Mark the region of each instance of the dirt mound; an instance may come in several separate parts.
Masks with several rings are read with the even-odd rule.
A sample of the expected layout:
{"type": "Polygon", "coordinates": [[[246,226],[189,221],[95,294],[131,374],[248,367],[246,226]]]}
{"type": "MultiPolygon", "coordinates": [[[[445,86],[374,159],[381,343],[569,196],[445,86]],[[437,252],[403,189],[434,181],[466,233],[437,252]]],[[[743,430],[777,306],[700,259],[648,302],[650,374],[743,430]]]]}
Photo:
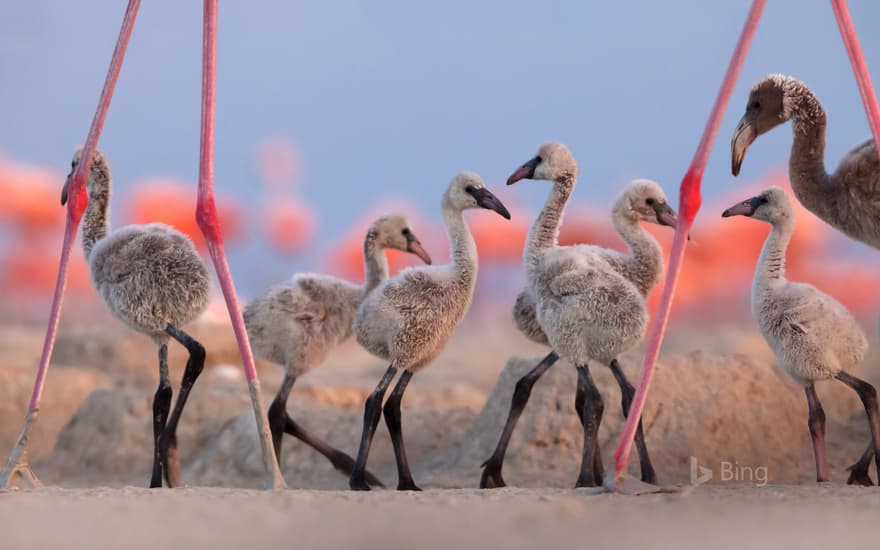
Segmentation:
{"type": "MultiPolygon", "coordinates": [[[[487,395],[470,384],[462,383],[453,383],[441,385],[435,384],[416,384],[407,391],[405,399],[406,406],[413,408],[451,408],[458,407],[470,409],[475,412],[481,408],[487,395]]],[[[293,402],[334,408],[363,410],[365,401],[374,388],[363,383],[358,385],[344,385],[335,383],[313,382],[307,379],[295,387],[290,398],[291,406],[297,406],[293,402]]],[[[276,385],[266,385],[267,399],[271,399],[276,390],[276,385]]]]}
{"type": "MultiPolygon", "coordinates": [[[[134,389],[94,391],[60,432],[55,448],[46,459],[37,463],[37,472],[46,483],[74,486],[109,485],[145,485],[149,479],[152,457],[152,392],[134,389]]],[[[263,469],[253,413],[247,391],[239,384],[208,377],[206,387],[196,388],[190,396],[178,430],[183,484],[201,486],[262,487],[263,469]]],[[[457,444],[476,414],[468,407],[430,408],[420,404],[412,407],[405,400],[404,425],[410,461],[418,476],[420,466],[457,444]]],[[[292,417],[309,432],[351,455],[356,455],[362,424],[363,408],[331,408],[322,400],[348,402],[354,397],[338,389],[326,392],[305,392],[290,410],[292,417]]],[[[335,471],[326,459],[300,441],[284,436],[282,470],[290,486],[323,489],[347,489],[347,479],[335,471]]],[[[375,437],[370,459],[370,470],[390,484],[396,483],[396,470],[389,436],[382,421],[375,437]]],[[[350,391],[360,395],[364,388],[355,388],[350,391]]]]}
{"type": "MultiPolygon", "coordinates": [[[[245,411],[229,421],[199,452],[185,476],[200,485],[243,487],[260,487],[264,477],[253,412],[245,411]]],[[[467,408],[408,408],[404,403],[403,426],[407,447],[407,453],[417,484],[426,476],[425,471],[439,454],[445,454],[450,447],[458,444],[474,418],[474,412],[467,408]]],[[[326,489],[348,489],[347,477],[334,470],[328,460],[303,443],[289,436],[285,436],[282,445],[282,471],[289,486],[293,488],[326,489]]],[[[316,407],[307,409],[290,409],[291,416],[308,432],[356,458],[362,428],[363,414],[362,410],[316,407]]],[[[384,422],[380,422],[371,448],[369,469],[389,487],[396,486],[397,478],[392,445],[384,422]]]]}
{"type": "MultiPolygon", "coordinates": [[[[713,471],[713,482],[747,482],[765,468],[770,483],[813,483],[814,469],[803,390],[770,364],[740,356],[719,357],[699,352],[662,358],[644,416],[648,445],[661,483],[687,483],[692,460],[713,471]]],[[[404,428],[410,461],[417,483],[424,487],[476,487],[480,476],[480,464],[491,454],[507,414],[515,382],[538,362],[536,358],[511,358],[479,414],[475,413],[480,391],[462,381],[461,388],[428,383],[404,399],[404,428]]],[[[151,417],[152,389],[99,390],[89,397],[60,432],[55,450],[36,465],[45,482],[69,485],[146,485],[152,456],[151,417]]],[[[179,428],[182,481],[189,485],[260,487],[264,476],[249,397],[235,369],[209,368],[191,396],[179,428]]],[[[511,442],[503,475],[509,484],[530,487],[571,487],[580,463],[582,432],[574,412],[575,369],[562,360],[537,383],[511,442]]],[[[311,382],[297,387],[291,397],[290,415],[309,432],[354,457],[361,433],[363,398],[370,389],[367,385],[336,385],[311,382]]],[[[854,393],[839,383],[826,383],[818,387],[827,415],[828,460],[833,481],[846,480],[845,467],[855,461],[869,440],[865,416],[854,393]]],[[[286,435],[281,468],[290,487],[317,489],[344,489],[348,483],[321,455],[286,435]]],[[[608,369],[595,364],[591,370],[606,402],[600,438],[606,468],[610,468],[616,439],[622,425],[619,391],[608,369]]],[[[390,439],[381,421],[371,451],[370,469],[390,487],[396,485],[396,471],[390,439]]],[[[53,413],[61,418],[63,405],[75,409],[77,383],[59,380],[79,370],[60,368],[52,370],[47,399],[53,413]]],[[[83,374],[81,402],[92,384],[108,383],[99,372],[83,374]]],[[[635,381],[641,358],[633,354],[621,361],[631,380],[635,381]]],[[[28,372],[19,385],[29,391],[32,373],[28,372]]],[[[637,457],[634,451],[629,469],[637,474],[637,457]]],[[[18,420],[24,410],[3,414],[18,420]]],[[[0,392],[9,392],[12,384],[3,384],[0,392]]]]}
{"type": "MultiPolygon", "coordinates": [[[[59,436],[54,451],[38,466],[38,473],[46,482],[68,485],[122,485],[126,484],[143,485],[148,483],[152,464],[152,393],[141,390],[117,389],[94,392],[64,427],[59,436]]],[[[178,427],[178,441],[182,463],[187,464],[231,415],[249,406],[250,401],[246,392],[222,388],[201,388],[191,394],[178,427]]],[[[191,483],[190,479],[184,476],[184,482],[191,483]]]]}
{"type": "MultiPolygon", "coordinates": [[[[104,374],[90,369],[57,366],[49,370],[43,395],[43,406],[31,431],[29,449],[31,459],[37,460],[51,450],[61,429],[74,413],[94,390],[111,386],[111,379],[104,374]]],[[[11,450],[19,434],[33,387],[37,364],[23,364],[17,364],[0,366],[0,449],[4,452],[11,450]]]]}
{"type": "MultiPolygon", "coordinates": [[[[107,373],[126,387],[154,388],[158,380],[158,353],[154,342],[145,335],[129,330],[117,321],[112,320],[107,324],[70,324],[59,332],[52,361],[68,365],[87,366],[107,373]]],[[[186,327],[186,331],[206,348],[206,370],[219,365],[240,365],[240,356],[230,326],[198,321],[186,327]]],[[[169,367],[172,380],[179,382],[189,354],[182,346],[172,340],[168,345],[169,367]]],[[[257,367],[261,369],[267,365],[260,362],[257,367]]]]}
{"type": "MultiPolygon", "coordinates": [[[[755,363],[743,356],[719,357],[697,352],[688,355],[661,358],[644,415],[648,446],[661,483],[688,483],[691,458],[713,471],[713,482],[742,482],[763,474],[755,469],[764,466],[770,483],[807,483],[815,481],[814,461],[807,425],[807,407],[802,389],[772,365],[755,363]]],[[[573,486],[579,468],[582,444],[582,429],[574,413],[575,368],[561,360],[536,384],[510,444],[504,470],[505,480],[513,486],[573,486]]],[[[541,359],[512,358],[499,377],[497,385],[459,447],[437,462],[434,476],[439,484],[467,480],[469,486],[479,481],[481,463],[492,453],[507,415],[515,382],[541,359]]],[[[819,388],[828,419],[827,426],[828,461],[833,481],[844,482],[846,477],[845,467],[856,460],[870,438],[862,409],[853,393],[842,385],[828,382],[819,388]]],[[[596,365],[590,370],[604,397],[605,413],[599,437],[606,469],[611,467],[614,448],[623,423],[619,391],[609,369],[596,365]]],[[[628,357],[622,362],[631,381],[636,381],[639,357],[628,357]]],[[[638,475],[637,456],[634,450],[630,462],[630,474],[638,475]]]]}

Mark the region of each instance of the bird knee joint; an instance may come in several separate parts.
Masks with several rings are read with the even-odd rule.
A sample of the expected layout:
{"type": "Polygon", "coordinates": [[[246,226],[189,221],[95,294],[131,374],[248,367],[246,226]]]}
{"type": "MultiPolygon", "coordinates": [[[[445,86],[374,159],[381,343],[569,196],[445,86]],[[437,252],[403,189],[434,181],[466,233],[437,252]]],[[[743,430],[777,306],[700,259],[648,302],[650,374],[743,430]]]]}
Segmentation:
{"type": "Polygon", "coordinates": [[[396,419],[399,415],[399,402],[392,397],[385,403],[382,410],[386,418],[392,419],[396,419]]]}
{"type": "Polygon", "coordinates": [[[170,403],[172,396],[172,389],[170,385],[161,385],[155,393],[154,398],[154,410],[158,407],[163,407],[170,403]]]}
{"type": "Polygon", "coordinates": [[[267,412],[267,416],[270,423],[279,419],[283,419],[285,412],[285,403],[275,400],[270,406],[267,412]]]}
{"type": "Polygon", "coordinates": [[[528,380],[521,379],[516,383],[514,392],[513,397],[514,402],[517,402],[527,400],[530,396],[532,385],[528,380]]]}
{"type": "Polygon", "coordinates": [[[808,425],[811,432],[816,433],[823,429],[826,419],[825,415],[824,410],[818,409],[811,414],[808,421],[808,425]]]}
{"type": "Polygon", "coordinates": [[[381,405],[381,400],[382,396],[376,392],[372,392],[368,397],[366,401],[366,405],[367,409],[381,405]]]}
{"type": "Polygon", "coordinates": [[[864,383],[862,391],[863,398],[865,401],[870,403],[875,407],[877,403],[877,392],[874,386],[869,383],[864,383]]]}
{"type": "Polygon", "coordinates": [[[203,345],[197,342],[194,342],[189,350],[190,355],[192,359],[200,364],[203,364],[206,358],[206,351],[203,345]]]}

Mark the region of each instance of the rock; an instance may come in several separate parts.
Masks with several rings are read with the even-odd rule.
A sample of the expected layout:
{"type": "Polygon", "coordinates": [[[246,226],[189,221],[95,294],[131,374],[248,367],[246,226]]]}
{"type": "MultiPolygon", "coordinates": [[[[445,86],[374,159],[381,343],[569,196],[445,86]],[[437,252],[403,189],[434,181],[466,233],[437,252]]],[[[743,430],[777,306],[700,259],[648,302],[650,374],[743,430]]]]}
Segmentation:
{"type": "MultiPolygon", "coordinates": [[[[63,428],[53,451],[40,468],[47,482],[82,485],[98,483],[102,485],[121,485],[128,484],[146,486],[150,478],[153,449],[152,420],[152,392],[132,389],[95,391],[63,428]]],[[[178,447],[183,471],[205,444],[231,416],[250,406],[249,397],[243,388],[238,391],[220,388],[201,388],[197,386],[190,395],[178,427],[178,447]]],[[[186,484],[194,483],[184,475],[181,481],[186,484]]]]}
{"type": "MultiPolygon", "coordinates": [[[[695,457],[699,465],[713,469],[713,482],[748,482],[760,466],[765,468],[770,483],[810,483],[816,479],[803,390],[772,365],[756,364],[743,356],[719,357],[697,352],[684,356],[662,357],[643,416],[649,452],[661,483],[688,483],[691,457],[695,457]]],[[[575,368],[561,360],[537,382],[512,438],[504,465],[504,478],[511,485],[530,487],[573,487],[580,465],[583,433],[574,411],[575,368]]],[[[515,382],[538,363],[541,358],[512,358],[500,375],[496,386],[460,445],[435,464],[434,479],[473,486],[480,478],[482,462],[491,455],[506,420],[515,382]]],[[[855,461],[870,439],[863,411],[851,390],[830,382],[820,388],[828,419],[826,431],[829,467],[835,481],[846,481],[845,467],[855,461]]],[[[619,390],[608,368],[592,364],[591,372],[604,398],[605,410],[599,437],[606,470],[613,467],[612,458],[623,421],[619,390]]],[[[635,384],[640,358],[632,355],[621,362],[630,380],[635,384]]],[[[638,455],[632,450],[629,473],[638,477],[638,455]]]]}
{"type": "MultiPolygon", "coordinates": [[[[32,460],[38,460],[51,450],[63,426],[89,395],[97,389],[111,387],[111,380],[107,375],[90,369],[59,366],[51,367],[47,376],[38,417],[31,430],[29,444],[29,453],[32,460]]],[[[7,453],[11,450],[17,440],[32,392],[36,371],[36,359],[33,364],[5,365],[0,369],[0,452],[7,453]]]]}
{"type": "MultiPolygon", "coordinates": [[[[246,411],[227,422],[199,453],[184,477],[200,485],[239,487],[261,487],[264,476],[254,417],[252,411],[246,411]]],[[[408,458],[417,483],[426,475],[425,469],[433,457],[458,444],[461,437],[473,420],[474,413],[466,408],[407,408],[405,399],[403,409],[403,426],[408,458]]],[[[348,476],[334,470],[330,462],[316,451],[290,436],[285,434],[282,445],[282,472],[289,487],[315,489],[348,489],[348,476]]],[[[315,407],[301,410],[294,408],[289,411],[293,419],[312,435],[356,458],[362,428],[363,412],[359,410],[315,407]]],[[[384,422],[381,420],[373,441],[368,464],[369,470],[382,480],[387,487],[396,487],[397,477],[392,445],[384,422]]]]}

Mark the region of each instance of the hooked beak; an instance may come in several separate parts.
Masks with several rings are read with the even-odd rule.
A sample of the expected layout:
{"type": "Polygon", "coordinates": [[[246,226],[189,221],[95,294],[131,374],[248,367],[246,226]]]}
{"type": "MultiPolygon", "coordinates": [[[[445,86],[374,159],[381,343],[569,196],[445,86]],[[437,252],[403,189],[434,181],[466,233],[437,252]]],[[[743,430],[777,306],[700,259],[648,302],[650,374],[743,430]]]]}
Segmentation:
{"type": "Polygon", "coordinates": [[[471,194],[476,200],[479,207],[486,209],[493,210],[506,219],[511,219],[510,213],[499,199],[487,189],[483,187],[478,188],[469,188],[467,192],[471,194]]]}
{"type": "Polygon", "coordinates": [[[530,179],[534,177],[535,170],[537,166],[541,161],[540,156],[536,156],[517,169],[507,180],[507,185],[511,185],[522,179],[530,179]]]}
{"type": "Polygon", "coordinates": [[[62,189],[61,200],[61,204],[62,206],[66,205],[68,199],[68,195],[69,189],[73,174],[71,172],[67,177],[64,185],[62,189]]]}
{"type": "Polygon", "coordinates": [[[677,227],[678,221],[675,211],[665,202],[655,202],[653,206],[657,221],[659,225],[675,228],[677,227]]]}
{"type": "Polygon", "coordinates": [[[411,232],[407,237],[407,251],[419,257],[424,263],[429,265],[432,264],[432,260],[419,241],[411,232]]]}
{"type": "Polygon", "coordinates": [[[722,213],[722,217],[730,217],[740,215],[750,217],[754,214],[755,211],[762,202],[761,198],[756,196],[735,205],[727,209],[722,213]]]}
{"type": "Polygon", "coordinates": [[[732,168],[732,174],[738,177],[746,151],[751,144],[757,137],[757,129],[753,117],[746,112],[740,120],[738,125],[735,131],[731,142],[732,168]]]}

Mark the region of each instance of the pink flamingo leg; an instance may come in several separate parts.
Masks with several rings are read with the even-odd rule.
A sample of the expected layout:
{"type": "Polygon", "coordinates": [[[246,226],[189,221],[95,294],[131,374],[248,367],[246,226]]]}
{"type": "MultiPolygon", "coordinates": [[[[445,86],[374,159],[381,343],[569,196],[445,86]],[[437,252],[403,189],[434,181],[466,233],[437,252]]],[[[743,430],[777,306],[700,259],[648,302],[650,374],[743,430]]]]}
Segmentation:
{"type": "Polygon", "coordinates": [[[850,17],[846,0],[832,0],[831,4],[852,66],[874,139],[876,145],[880,154],[880,111],[869,73],[864,58],[861,47],[850,17]]]}
{"type": "Polygon", "coordinates": [[[606,487],[612,490],[621,490],[623,481],[637,426],[642,413],[669,317],[676,286],[687,242],[687,236],[701,203],[700,186],[705,167],[721,122],[765,4],[765,0],[754,0],[740,36],[700,142],[691,164],[680,185],[680,221],[675,233],[666,279],[657,315],[652,322],[647,350],[639,383],[622,433],[615,454],[615,468],[605,480],[606,487]]]}
{"type": "Polygon", "coordinates": [[[217,217],[213,189],[215,100],[216,78],[216,48],[217,0],[204,0],[203,40],[203,61],[199,175],[196,220],[207,241],[209,253],[214,264],[229,313],[243,363],[256,418],[263,460],[267,475],[266,488],[286,488],[274,452],[263,399],[253,357],[233,282],[224,251],[222,233],[217,217]]]}
{"type": "Polygon", "coordinates": [[[130,0],[127,7],[96,111],[91,124],[83,150],[82,157],[85,161],[79,163],[69,186],[67,214],[59,268],[48,325],[31,399],[21,432],[4,469],[0,476],[0,487],[9,487],[19,473],[23,475],[35,486],[40,486],[40,482],[33,473],[27,461],[27,446],[29,431],[37,417],[44,384],[54,346],[67,279],[68,263],[79,223],[87,204],[87,197],[85,193],[85,182],[112,97],[140,4],[140,0],[130,0]]]}

